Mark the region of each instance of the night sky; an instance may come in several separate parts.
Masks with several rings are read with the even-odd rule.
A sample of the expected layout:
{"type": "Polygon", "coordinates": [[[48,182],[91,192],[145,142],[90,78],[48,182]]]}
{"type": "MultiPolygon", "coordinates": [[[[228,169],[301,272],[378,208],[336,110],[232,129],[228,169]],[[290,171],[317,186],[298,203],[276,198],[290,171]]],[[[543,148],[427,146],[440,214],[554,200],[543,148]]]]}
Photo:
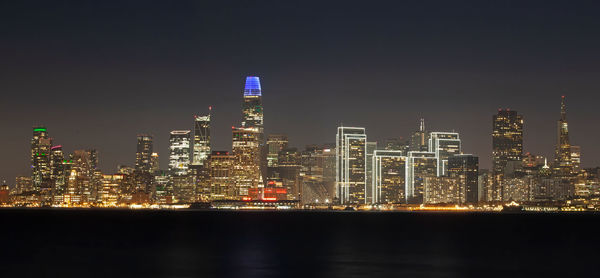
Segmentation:
{"type": "Polygon", "coordinates": [[[155,135],[155,150],[161,155],[161,169],[167,166],[169,130],[192,128],[194,113],[206,113],[209,105],[213,106],[213,150],[229,150],[231,146],[231,126],[240,124],[243,82],[246,75],[259,75],[262,83],[266,133],[287,133],[292,146],[303,148],[305,144],[334,142],[338,124],[366,127],[369,140],[381,142],[390,137],[407,136],[418,127],[418,118],[425,118],[428,131],[460,131],[464,152],[479,155],[482,169],[490,167],[492,115],[501,107],[519,111],[525,118],[524,151],[553,157],[561,95],[566,95],[572,143],[582,147],[584,167],[600,165],[598,94],[600,90],[600,8],[593,2],[560,1],[403,1],[378,2],[370,1],[238,1],[189,2],[185,1],[3,1],[0,5],[0,105],[1,141],[0,177],[13,184],[15,175],[29,174],[31,126],[45,123],[51,136],[69,152],[75,149],[94,148],[99,149],[101,169],[107,173],[115,173],[117,164],[134,164],[137,133],[149,133],[155,135]]]}

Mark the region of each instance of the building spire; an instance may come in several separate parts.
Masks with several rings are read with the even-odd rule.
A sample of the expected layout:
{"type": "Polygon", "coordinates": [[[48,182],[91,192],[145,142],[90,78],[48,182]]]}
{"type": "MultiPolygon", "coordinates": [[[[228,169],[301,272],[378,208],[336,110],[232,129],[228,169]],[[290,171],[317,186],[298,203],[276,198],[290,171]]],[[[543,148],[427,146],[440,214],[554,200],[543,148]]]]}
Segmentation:
{"type": "Polygon", "coordinates": [[[422,132],[426,131],[425,130],[425,123],[423,118],[421,118],[420,121],[420,127],[419,131],[422,132]]]}
{"type": "Polygon", "coordinates": [[[566,100],[564,94],[561,98],[561,120],[564,121],[566,120],[566,100]]]}

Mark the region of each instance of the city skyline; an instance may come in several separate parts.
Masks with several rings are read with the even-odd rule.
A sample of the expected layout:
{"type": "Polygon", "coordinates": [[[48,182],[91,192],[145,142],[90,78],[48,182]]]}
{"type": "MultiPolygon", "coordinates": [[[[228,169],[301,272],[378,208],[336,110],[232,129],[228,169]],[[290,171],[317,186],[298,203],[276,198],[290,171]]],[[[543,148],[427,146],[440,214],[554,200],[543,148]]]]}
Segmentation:
{"type": "MultiPolygon", "coordinates": [[[[421,118],[419,122],[415,121],[413,130],[407,130],[404,135],[396,136],[391,135],[386,137],[385,135],[373,140],[370,138],[369,142],[377,142],[381,147],[387,140],[401,137],[404,140],[410,140],[411,135],[422,125],[422,121],[424,120],[426,125],[426,130],[429,132],[455,132],[462,134],[459,130],[451,129],[446,129],[434,130],[429,128],[429,120],[421,118]]],[[[136,162],[135,153],[133,158],[129,159],[126,161],[112,161],[106,162],[101,159],[99,165],[101,166],[110,165],[110,167],[105,169],[101,167],[101,169],[108,172],[112,171],[116,172],[119,165],[130,166],[135,166],[136,162]]],[[[232,151],[229,139],[231,135],[230,134],[226,140],[215,140],[214,135],[211,141],[212,150],[225,151],[232,151]],[[226,145],[229,144],[229,146],[220,148],[215,148],[214,145],[226,145]]],[[[528,153],[545,156],[551,160],[549,161],[554,161],[554,157],[556,153],[556,137],[547,139],[555,142],[552,150],[544,150],[546,151],[536,153],[528,150],[524,142],[523,154],[528,153]]],[[[461,152],[464,153],[472,153],[480,157],[481,160],[490,163],[482,164],[481,169],[493,169],[491,162],[492,160],[492,143],[490,139],[489,148],[490,152],[481,154],[473,152],[461,152]],[[489,164],[488,168],[485,164],[489,164]]],[[[60,144],[62,150],[64,144],[65,153],[68,153],[78,149],[102,149],[95,146],[85,146],[85,144],[79,143],[75,145],[82,146],[79,148],[71,147],[61,142],[60,136],[51,136],[50,138],[60,144]]],[[[159,154],[160,161],[160,165],[169,165],[169,152],[168,141],[169,135],[166,136],[161,136],[163,137],[167,137],[167,144],[162,148],[153,150],[159,154]]],[[[331,144],[335,142],[335,137],[333,140],[321,142],[312,142],[302,145],[291,144],[290,146],[301,148],[309,145],[318,144],[331,144]]],[[[195,123],[194,119],[198,118],[197,114],[203,114],[201,113],[195,113],[190,121],[190,125],[188,129],[193,132],[195,123]]],[[[588,162],[584,159],[581,167],[596,167],[590,162],[588,162]]],[[[155,143],[156,139],[162,137],[152,133],[148,133],[152,138],[155,143]]],[[[289,134],[285,130],[279,133],[269,133],[265,132],[265,136],[272,134],[289,134]]],[[[204,110],[209,110],[211,114],[213,113],[211,104],[204,110]]],[[[220,129],[212,124],[209,129],[220,129]]],[[[36,125],[32,127],[42,126],[48,129],[48,126],[44,125],[36,125]]],[[[145,135],[147,133],[139,133],[135,136],[145,135]]],[[[574,145],[578,145],[586,150],[585,146],[581,146],[580,144],[571,144],[574,145]]],[[[369,126],[363,127],[368,132],[369,130],[369,126]]],[[[512,108],[504,108],[504,110],[510,111],[512,108]]],[[[561,119],[562,111],[558,117],[559,121],[561,119]]],[[[524,134],[528,134],[526,128],[524,128],[524,134]]],[[[23,175],[27,175],[27,173],[14,175],[16,176],[23,175]]],[[[9,178],[4,178],[6,181],[11,180],[10,176],[9,178]]],[[[562,99],[564,103],[565,96],[563,94],[562,99]]],[[[268,124],[264,129],[269,130],[268,124]]],[[[243,101],[241,101],[242,111],[243,109],[243,101]]],[[[425,147],[429,143],[425,140],[425,147]]],[[[563,103],[561,102],[560,106],[562,110],[563,103]]],[[[246,90],[242,88],[240,91],[244,92],[246,90]]],[[[168,132],[170,133],[176,129],[172,129],[168,132]]],[[[522,115],[522,112],[516,111],[521,115],[522,115]]],[[[526,115],[524,121],[527,122],[526,115]]],[[[293,143],[294,138],[290,138],[293,143]]],[[[499,108],[498,111],[502,110],[503,108],[499,108]]],[[[238,121],[239,124],[244,121],[238,121]]],[[[132,148],[135,150],[135,144],[132,148]]],[[[513,113],[516,109],[512,109],[513,113]]],[[[290,127],[290,131],[294,130],[290,127]]],[[[569,135],[573,138],[573,134],[569,135]]],[[[267,122],[269,118],[267,115],[267,122]]],[[[528,126],[525,123],[524,126],[528,126]]],[[[526,139],[522,140],[526,142],[526,139]]],[[[192,156],[190,159],[193,160],[192,156]]],[[[258,86],[260,87],[260,82],[258,86]]]]}

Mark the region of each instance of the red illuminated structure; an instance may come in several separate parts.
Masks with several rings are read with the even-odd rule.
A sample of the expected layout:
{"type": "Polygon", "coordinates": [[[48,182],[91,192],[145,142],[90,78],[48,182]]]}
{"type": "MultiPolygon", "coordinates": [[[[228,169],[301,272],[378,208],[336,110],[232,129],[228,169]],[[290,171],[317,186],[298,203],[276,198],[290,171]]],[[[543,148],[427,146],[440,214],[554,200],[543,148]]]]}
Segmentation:
{"type": "MultiPolygon", "coordinates": [[[[242,198],[243,201],[251,201],[255,200],[268,201],[276,201],[287,200],[287,189],[283,187],[266,187],[264,188],[253,188],[249,189],[249,195],[242,198]]],[[[275,183],[268,182],[267,185],[272,185],[275,183]]]]}

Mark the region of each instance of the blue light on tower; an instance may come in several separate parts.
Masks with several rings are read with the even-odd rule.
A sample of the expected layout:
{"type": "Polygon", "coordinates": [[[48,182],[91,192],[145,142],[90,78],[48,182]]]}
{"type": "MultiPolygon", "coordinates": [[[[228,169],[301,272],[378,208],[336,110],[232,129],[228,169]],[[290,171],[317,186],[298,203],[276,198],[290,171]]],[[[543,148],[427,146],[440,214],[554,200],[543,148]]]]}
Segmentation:
{"type": "Polygon", "coordinates": [[[244,91],[244,96],[261,96],[261,89],[259,77],[253,76],[248,76],[247,78],[246,76],[246,81],[244,91]]]}

